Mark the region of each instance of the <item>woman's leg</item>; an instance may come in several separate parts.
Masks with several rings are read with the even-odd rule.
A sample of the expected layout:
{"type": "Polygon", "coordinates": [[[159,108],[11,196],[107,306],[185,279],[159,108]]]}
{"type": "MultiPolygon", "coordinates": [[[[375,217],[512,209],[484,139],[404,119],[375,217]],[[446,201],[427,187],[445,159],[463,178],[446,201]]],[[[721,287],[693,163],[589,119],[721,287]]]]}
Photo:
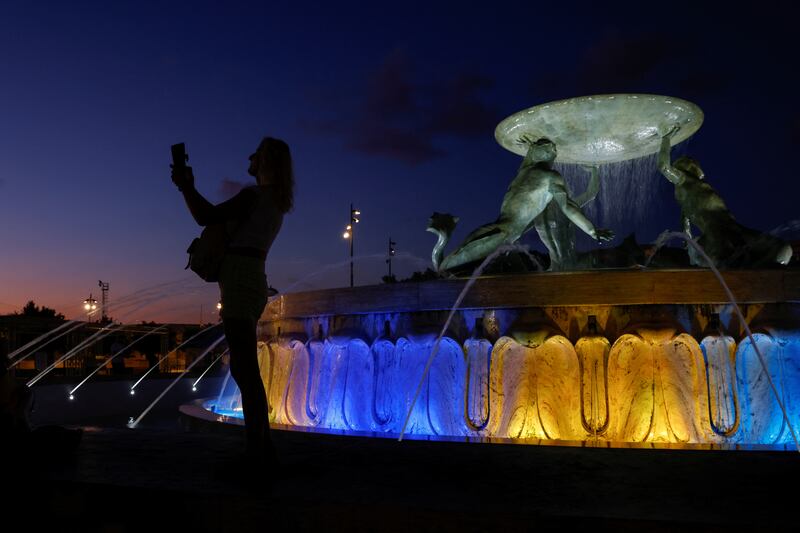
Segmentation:
{"type": "Polygon", "coordinates": [[[256,323],[252,320],[244,318],[223,318],[223,323],[230,352],[230,361],[231,373],[240,390],[244,415],[246,438],[246,448],[248,456],[272,461],[273,457],[272,443],[269,432],[268,409],[266,396],[258,365],[257,350],[256,323]]]}

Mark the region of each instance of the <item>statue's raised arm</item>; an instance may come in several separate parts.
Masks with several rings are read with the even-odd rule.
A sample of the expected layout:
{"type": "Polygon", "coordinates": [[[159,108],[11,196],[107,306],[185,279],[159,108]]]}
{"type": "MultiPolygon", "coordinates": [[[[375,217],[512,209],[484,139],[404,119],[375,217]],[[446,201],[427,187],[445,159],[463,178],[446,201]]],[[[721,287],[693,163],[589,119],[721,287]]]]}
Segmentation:
{"type": "Polygon", "coordinates": [[[680,170],[672,166],[670,153],[671,151],[671,140],[680,127],[676,125],[667,133],[662,137],[658,160],[658,166],[659,170],[665,178],[675,185],[679,185],[686,179],[686,175],[680,170]]]}
{"type": "MultiPolygon", "coordinates": [[[[789,244],[769,234],[748,228],[738,223],[719,194],[706,180],[704,171],[697,160],[685,156],[670,163],[671,138],[677,130],[677,125],[663,137],[659,158],[659,170],[675,186],[675,198],[681,208],[681,226],[686,235],[692,236],[692,227],[699,230],[697,241],[713,264],[725,268],[751,268],[777,263],[787,265],[792,256],[792,249],[789,244]]],[[[711,265],[690,247],[688,250],[692,264],[707,267],[711,265]]]]}

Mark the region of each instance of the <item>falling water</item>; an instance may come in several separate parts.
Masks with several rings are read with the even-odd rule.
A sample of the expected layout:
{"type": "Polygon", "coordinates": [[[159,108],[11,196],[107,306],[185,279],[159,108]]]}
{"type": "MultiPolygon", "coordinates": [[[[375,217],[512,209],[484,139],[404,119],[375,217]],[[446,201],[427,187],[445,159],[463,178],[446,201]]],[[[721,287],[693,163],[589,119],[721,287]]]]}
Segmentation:
{"type": "MultiPolygon", "coordinates": [[[[603,165],[599,167],[600,181],[600,189],[595,201],[588,204],[584,209],[585,214],[592,220],[606,227],[616,228],[625,223],[634,224],[642,221],[647,214],[653,201],[659,196],[662,183],[667,181],[657,174],[657,157],[654,155],[622,162],[603,165]]],[[[558,163],[553,166],[567,181],[572,198],[579,195],[585,190],[588,184],[590,173],[581,165],[558,163]]]]}
{"type": "MultiPolygon", "coordinates": [[[[656,221],[653,217],[676,210],[671,200],[673,193],[673,186],[658,172],[658,154],[648,156],[616,163],[610,163],[599,166],[600,189],[595,200],[587,204],[583,209],[584,213],[597,227],[611,228],[620,238],[638,231],[640,240],[649,238],[640,231],[656,221]]],[[[553,167],[564,177],[572,197],[580,195],[586,190],[591,173],[582,165],[562,163],[556,163],[553,167]]],[[[578,242],[580,250],[597,246],[589,237],[578,232],[578,242]]],[[[673,159],[684,153],[689,143],[685,142],[673,148],[673,159]]],[[[676,221],[679,214],[675,211],[676,221]]],[[[568,223],[565,216],[563,223],[568,223]]]]}

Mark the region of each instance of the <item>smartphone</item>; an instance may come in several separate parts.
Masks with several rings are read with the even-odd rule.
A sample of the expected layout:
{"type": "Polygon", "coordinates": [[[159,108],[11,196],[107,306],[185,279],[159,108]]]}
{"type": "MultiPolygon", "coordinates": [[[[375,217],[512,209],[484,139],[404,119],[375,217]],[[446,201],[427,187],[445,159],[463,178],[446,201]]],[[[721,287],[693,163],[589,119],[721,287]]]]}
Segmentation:
{"type": "Polygon", "coordinates": [[[172,156],[173,166],[175,168],[185,167],[188,160],[188,155],[186,152],[186,148],[185,143],[179,143],[171,146],[171,152],[172,156]]]}

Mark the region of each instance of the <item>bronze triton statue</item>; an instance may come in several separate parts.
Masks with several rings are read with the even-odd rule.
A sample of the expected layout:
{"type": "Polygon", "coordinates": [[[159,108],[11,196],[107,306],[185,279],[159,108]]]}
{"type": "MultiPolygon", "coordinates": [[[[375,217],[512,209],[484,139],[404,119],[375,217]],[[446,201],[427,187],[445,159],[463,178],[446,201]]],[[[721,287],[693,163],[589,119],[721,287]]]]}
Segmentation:
{"type": "MultiPolygon", "coordinates": [[[[575,225],[568,220],[560,208],[555,202],[551,202],[543,212],[535,219],[534,224],[540,238],[547,248],[550,261],[548,271],[561,271],[581,268],[576,248],[576,236],[575,225]]],[[[574,203],[581,209],[595,199],[599,191],[599,170],[597,166],[583,166],[582,168],[590,173],[590,179],[586,189],[582,194],[573,198],[574,203]]]]}
{"type": "MultiPolygon", "coordinates": [[[[771,235],[747,228],[737,222],[717,192],[704,180],[705,174],[697,161],[688,157],[682,157],[670,163],[671,139],[680,128],[676,125],[662,138],[659,156],[659,170],[675,187],[675,197],[682,210],[682,230],[691,237],[691,227],[695,226],[700,230],[701,234],[697,241],[717,267],[755,267],[778,263],[786,266],[792,257],[792,250],[790,245],[771,235]]],[[[689,253],[692,264],[699,266],[709,267],[693,248],[689,247],[689,253]]]]}
{"type": "MultiPolygon", "coordinates": [[[[611,230],[597,229],[585,216],[576,201],[570,198],[563,177],[551,167],[557,153],[555,143],[543,137],[535,141],[529,136],[524,135],[517,142],[528,147],[527,151],[516,177],[509,186],[502,203],[499,216],[495,222],[484,225],[473,231],[455,251],[442,260],[443,250],[457,219],[450,215],[434,214],[427,229],[440,237],[432,255],[434,267],[439,271],[452,269],[461,265],[484,258],[501,245],[513,243],[535,226],[551,253],[561,244],[547,228],[546,219],[541,216],[549,205],[554,204],[573,223],[588,235],[600,242],[610,241],[615,236],[611,230]]],[[[592,178],[596,186],[597,173],[595,168],[592,178]]],[[[586,195],[594,197],[588,189],[586,195]]]]}

